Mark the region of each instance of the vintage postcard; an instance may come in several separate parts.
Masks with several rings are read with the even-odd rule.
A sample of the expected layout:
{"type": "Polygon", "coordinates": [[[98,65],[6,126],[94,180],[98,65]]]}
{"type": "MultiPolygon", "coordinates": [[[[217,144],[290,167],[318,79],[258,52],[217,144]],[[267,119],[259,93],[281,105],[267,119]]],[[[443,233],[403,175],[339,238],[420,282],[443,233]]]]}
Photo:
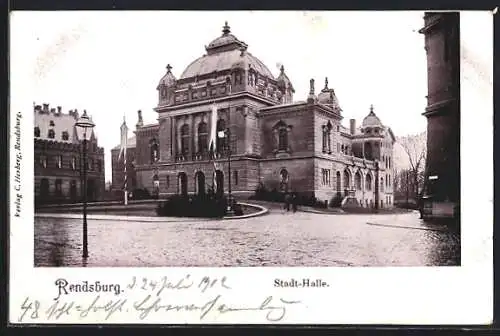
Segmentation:
{"type": "Polygon", "coordinates": [[[493,320],[493,263],[492,252],[493,208],[492,122],[493,12],[464,12],[370,11],[349,12],[169,11],[60,11],[56,12],[12,12],[10,18],[10,235],[9,323],[50,324],[268,324],[487,324],[493,320]]]}

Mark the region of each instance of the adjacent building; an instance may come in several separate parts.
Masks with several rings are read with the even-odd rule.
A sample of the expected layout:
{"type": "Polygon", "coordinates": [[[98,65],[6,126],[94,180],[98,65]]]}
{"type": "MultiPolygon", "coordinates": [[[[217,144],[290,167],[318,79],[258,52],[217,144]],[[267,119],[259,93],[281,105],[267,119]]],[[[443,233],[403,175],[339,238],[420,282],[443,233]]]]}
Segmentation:
{"type": "Polygon", "coordinates": [[[428,105],[423,115],[427,117],[427,157],[425,191],[425,198],[431,202],[427,205],[432,208],[433,214],[439,216],[452,216],[460,201],[460,36],[459,32],[460,22],[460,16],[458,12],[437,13],[427,12],[424,17],[425,26],[419,31],[425,35],[425,48],[427,53],[428,77],[428,94],[427,99],[428,105]]]}
{"type": "Polygon", "coordinates": [[[326,79],[321,90],[317,90],[312,78],[307,101],[293,101],[295,89],[283,66],[276,77],[263,62],[249,52],[247,44],[234,36],[226,22],[220,35],[205,47],[206,53],[192,62],[177,78],[174,74],[172,66],[168,65],[165,73],[158,84],[157,123],[145,125],[139,110],[135,133],[135,170],[137,187],[157,190],[161,196],[172,194],[204,193],[211,185],[215,174],[217,193],[227,192],[230,182],[233,195],[250,196],[259,186],[284,192],[293,191],[307,197],[313,196],[322,201],[329,201],[334,198],[344,199],[347,195],[362,207],[390,207],[393,203],[393,145],[396,139],[390,128],[382,123],[372,106],[367,108],[367,114],[359,126],[352,118],[347,128],[342,125],[344,115],[335,92],[326,79]],[[214,163],[209,160],[208,141],[214,112],[217,116],[215,123],[217,131],[228,131],[229,136],[217,138],[217,157],[214,174],[214,163]],[[230,174],[228,155],[231,161],[230,174]]]}
{"type": "MultiPolygon", "coordinates": [[[[47,104],[34,106],[34,190],[36,203],[77,202],[82,200],[81,179],[83,166],[81,141],[83,137],[82,130],[77,128],[75,124],[79,117],[78,110],[71,110],[67,113],[62,113],[62,107],[52,108],[47,104]]],[[[104,175],[104,150],[98,146],[98,141],[93,130],[87,143],[88,185],[88,200],[92,201],[99,200],[103,196],[105,184],[104,175]]]]}

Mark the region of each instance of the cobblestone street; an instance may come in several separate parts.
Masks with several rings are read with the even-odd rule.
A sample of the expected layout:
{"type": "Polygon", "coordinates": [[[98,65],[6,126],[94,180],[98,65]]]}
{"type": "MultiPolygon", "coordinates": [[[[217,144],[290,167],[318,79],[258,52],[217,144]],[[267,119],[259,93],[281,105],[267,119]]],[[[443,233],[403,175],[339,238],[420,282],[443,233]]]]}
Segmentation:
{"type": "MultiPolygon", "coordinates": [[[[191,220],[160,222],[141,222],[89,219],[89,256],[85,266],[203,266],[207,267],[234,266],[421,266],[460,265],[460,235],[442,226],[426,226],[415,212],[397,215],[333,215],[302,212],[294,213],[283,213],[279,210],[272,210],[268,215],[240,220],[202,221],[191,220]]],[[[82,219],[43,218],[36,217],[35,222],[35,266],[82,266],[81,249],[82,219]]]]}

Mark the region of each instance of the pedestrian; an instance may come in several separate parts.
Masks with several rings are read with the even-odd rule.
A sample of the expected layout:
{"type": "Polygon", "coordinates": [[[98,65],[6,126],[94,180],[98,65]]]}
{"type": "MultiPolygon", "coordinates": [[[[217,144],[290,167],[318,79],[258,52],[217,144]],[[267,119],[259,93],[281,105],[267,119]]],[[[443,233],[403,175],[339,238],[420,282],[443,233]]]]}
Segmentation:
{"type": "Polygon", "coordinates": [[[290,196],[287,192],[284,197],[285,204],[284,205],[286,212],[289,212],[290,208],[290,196]]]}
{"type": "Polygon", "coordinates": [[[292,198],[292,207],[294,214],[297,210],[298,202],[298,198],[296,193],[293,193],[292,198]]]}

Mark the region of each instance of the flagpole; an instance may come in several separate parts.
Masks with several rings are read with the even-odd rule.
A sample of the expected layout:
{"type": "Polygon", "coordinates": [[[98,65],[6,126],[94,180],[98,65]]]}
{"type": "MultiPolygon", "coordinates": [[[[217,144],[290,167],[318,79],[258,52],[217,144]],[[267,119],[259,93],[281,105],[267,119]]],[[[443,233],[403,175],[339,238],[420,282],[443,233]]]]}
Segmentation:
{"type": "Polygon", "coordinates": [[[125,142],[124,153],[124,205],[127,205],[128,203],[127,181],[127,142],[125,142]]]}

